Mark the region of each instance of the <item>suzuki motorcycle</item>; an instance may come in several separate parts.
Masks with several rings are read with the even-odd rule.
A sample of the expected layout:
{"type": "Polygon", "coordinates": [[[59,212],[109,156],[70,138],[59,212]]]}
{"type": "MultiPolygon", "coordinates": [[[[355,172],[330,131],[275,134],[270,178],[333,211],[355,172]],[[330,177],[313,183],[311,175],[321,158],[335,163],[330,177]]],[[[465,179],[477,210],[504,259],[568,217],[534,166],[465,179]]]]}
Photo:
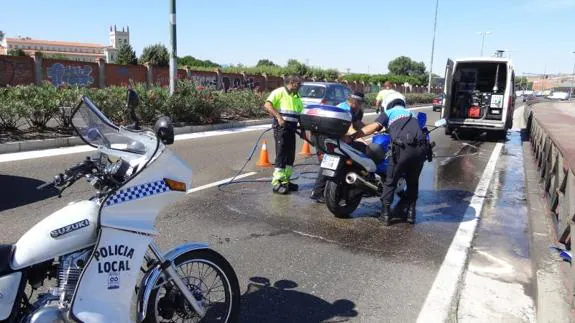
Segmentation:
{"type": "MultiPolygon", "coordinates": [[[[356,210],[363,198],[380,197],[382,193],[383,184],[385,180],[389,158],[392,158],[392,152],[389,148],[391,143],[389,133],[379,133],[374,136],[366,154],[354,148],[340,139],[326,138],[323,145],[325,152],[320,166],[322,174],[328,177],[325,190],[325,202],[331,213],[340,218],[347,218],[356,210]]],[[[444,125],[444,120],[437,121],[434,129],[430,131],[426,127],[427,115],[421,111],[418,115],[418,122],[426,136],[428,143],[428,162],[432,161],[432,150],[435,145],[430,139],[430,132],[444,125]]],[[[405,175],[401,175],[395,192],[400,198],[404,196],[406,185],[405,175]]]]}
{"type": "MultiPolygon", "coordinates": [[[[85,143],[97,149],[97,154],[66,170],[39,188],[52,186],[61,192],[83,177],[96,189],[95,195],[86,200],[73,202],[42,220],[27,232],[13,245],[0,245],[0,322],[122,322],[187,322],[208,321],[235,322],[239,315],[240,290],[235,272],[226,259],[203,243],[185,243],[163,253],[153,241],[158,232],[155,228],[155,220],[162,208],[183,197],[191,187],[192,171],[190,166],[166,147],[174,141],[174,132],[169,118],[161,117],[153,129],[141,129],[136,116],[132,126],[117,126],[108,119],[89,98],[84,96],[72,113],[71,124],[85,143]],[[58,285],[38,295],[33,302],[29,292],[37,292],[43,284],[54,277],[58,285]],[[134,313],[132,303],[136,304],[134,313]]],[[[134,117],[138,99],[136,93],[128,89],[128,107],[134,117]]]]}

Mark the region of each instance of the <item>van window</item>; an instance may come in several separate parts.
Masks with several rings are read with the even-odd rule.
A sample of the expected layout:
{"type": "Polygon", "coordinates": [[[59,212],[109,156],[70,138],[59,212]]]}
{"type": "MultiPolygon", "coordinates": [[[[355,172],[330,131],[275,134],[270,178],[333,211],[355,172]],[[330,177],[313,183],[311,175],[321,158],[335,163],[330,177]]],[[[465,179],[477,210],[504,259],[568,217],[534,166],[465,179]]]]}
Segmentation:
{"type": "Polygon", "coordinates": [[[476,90],[483,93],[489,92],[493,94],[494,86],[497,82],[497,93],[502,94],[505,90],[506,86],[507,72],[506,63],[494,63],[482,62],[480,63],[459,63],[454,74],[454,91],[460,91],[471,92],[476,90]],[[499,70],[497,74],[497,68],[499,65],[499,70]]]}

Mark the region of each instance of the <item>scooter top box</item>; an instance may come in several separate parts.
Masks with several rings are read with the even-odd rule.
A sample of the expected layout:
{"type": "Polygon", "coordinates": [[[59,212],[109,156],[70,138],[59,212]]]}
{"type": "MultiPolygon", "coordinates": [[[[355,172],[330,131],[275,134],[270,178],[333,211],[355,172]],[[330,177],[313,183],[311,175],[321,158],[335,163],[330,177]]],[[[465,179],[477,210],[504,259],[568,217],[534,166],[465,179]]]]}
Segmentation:
{"type": "Polygon", "coordinates": [[[303,113],[300,116],[300,123],[303,129],[310,132],[331,137],[340,137],[346,134],[351,124],[352,117],[350,112],[348,110],[334,106],[328,105],[310,105],[305,108],[303,113]]]}

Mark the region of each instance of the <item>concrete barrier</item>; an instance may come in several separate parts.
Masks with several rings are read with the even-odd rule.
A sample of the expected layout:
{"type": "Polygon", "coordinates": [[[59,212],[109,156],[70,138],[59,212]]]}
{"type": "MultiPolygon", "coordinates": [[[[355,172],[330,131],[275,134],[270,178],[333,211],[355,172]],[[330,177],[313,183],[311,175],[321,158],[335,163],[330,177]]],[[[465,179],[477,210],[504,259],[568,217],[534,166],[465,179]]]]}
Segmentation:
{"type": "MultiPolygon", "coordinates": [[[[575,136],[575,103],[561,102],[541,102],[527,105],[524,111],[524,117],[526,121],[526,129],[539,173],[541,187],[543,190],[552,222],[552,234],[558,242],[563,245],[566,250],[571,250],[572,242],[574,238],[570,231],[575,231],[575,136]]],[[[568,270],[565,284],[569,291],[569,301],[572,310],[574,309],[573,294],[575,290],[575,266],[571,265],[568,270]]]]}

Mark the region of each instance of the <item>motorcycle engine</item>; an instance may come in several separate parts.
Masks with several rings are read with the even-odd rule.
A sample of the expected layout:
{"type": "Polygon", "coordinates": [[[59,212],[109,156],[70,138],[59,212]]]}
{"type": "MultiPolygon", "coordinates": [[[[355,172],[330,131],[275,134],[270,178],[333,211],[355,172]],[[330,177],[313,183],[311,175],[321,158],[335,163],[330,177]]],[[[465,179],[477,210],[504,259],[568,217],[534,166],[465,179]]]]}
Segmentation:
{"type": "Polygon", "coordinates": [[[58,287],[50,289],[49,293],[40,294],[37,301],[33,304],[30,313],[22,322],[30,323],[53,322],[63,322],[67,312],[77,284],[83,269],[86,264],[91,253],[91,249],[86,249],[60,257],[58,268],[58,287]]]}

